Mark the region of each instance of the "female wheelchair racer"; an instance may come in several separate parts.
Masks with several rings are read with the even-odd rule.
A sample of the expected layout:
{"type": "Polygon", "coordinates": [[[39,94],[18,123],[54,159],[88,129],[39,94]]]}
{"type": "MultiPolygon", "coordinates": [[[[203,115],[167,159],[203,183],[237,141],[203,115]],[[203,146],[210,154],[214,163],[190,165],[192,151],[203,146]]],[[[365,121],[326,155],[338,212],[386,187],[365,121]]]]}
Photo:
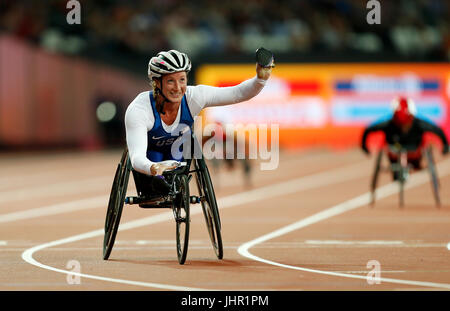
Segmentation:
{"type": "MultiPolygon", "coordinates": [[[[218,213],[211,181],[204,159],[189,159],[185,168],[180,168],[180,164],[184,159],[184,152],[173,146],[181,146],[180,142],[185,136],[186,131],[192,131],[194,119],[204,108],[234,104],[248,100],[259,94],[270,76],[274,63],[273,54],[262,48],[257,50],[256,76],[232,87],[215,87],[203,85],[187,86],[187,75],[191,68],[191,62],[186,54],[175,50],[164,51],[151,58],[148,67],[148,75],[153,87],[153,91],[146,91],[139,94],[128,107],[125,116],[125,123],[127,147],[118,166],[111,194],[105,225],[104,251],[103,258],[108,259],[113,246],[124,202],[130,203],[134,198],[125,198],[128,181],[129,172],[132,171],[138,193],[141,207],[147,205],[155,207],[154,200],[172,207],[177,223],[177,234],[179,233],[178,224],[183,222],[188,233],[189,220],[189,200],[201,201],[206,220],[209,225],[204,206],[205,201],[211,208],[211,214],[218,213]],[[194,175],[190,173],[195,173],[200,196],[196,198],[189,197],[189,180],[194,175]],[[176,215],[184,211],[184,216],[176,215]],[[170,171],[179,172],[171,175],[170,171]],[[192,162],[194,170],[190,171],[192,162]],[[163,199],[158,201],[158,197],[163,199]]],[[[219,259],[223,256],[220,234],[220,226],[216,227],[213,233],[208,226],[216,254],[219,259]]],[[[187,246],[187,235],[184,239],[184,248],[178,244],[179,263],[184,263],[187,246]]]]}

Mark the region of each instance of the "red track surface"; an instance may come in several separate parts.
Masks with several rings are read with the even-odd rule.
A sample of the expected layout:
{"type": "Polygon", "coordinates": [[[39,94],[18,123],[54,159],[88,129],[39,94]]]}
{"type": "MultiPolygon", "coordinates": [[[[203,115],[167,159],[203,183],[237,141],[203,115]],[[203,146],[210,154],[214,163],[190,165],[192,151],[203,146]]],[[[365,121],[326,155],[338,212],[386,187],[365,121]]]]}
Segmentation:
{"type": "MultiPolygon", "coordinates": [[[[111,183],[121,151],[48,155],[0,155],[0,290],[183,290],[187,289],[250,290],[450,290],[450,252],[447,248],[450,238],[450,159],[436,155],[441,182],[441,209],[435,207],[428,175],[413,174],[409,182],[412,187],[406,190],[404,209],[398,207],[397,186],[386,186],[385,190],[394,193],[378,199],[374,208],[367,207],[367,196],[361,196],[368,192],[374,161],[357,150],[334,153],[324,150],[310,150],[297,153],[281,153],[279,168],[273,171],[260,171],[258,163],[254,163],[253,188],[244,188],[241,170],[213,172],[211,166],[221,217],[225,259],[219,261],[212,250],[203,217],[197,207],[192,207],[191,231],[188,255],[185,265],[178,265],[175,247],[175,224],[170,210],[142,209],[136,206],[125,206],[115,246],[108,262],[102,259],[103,226],[111,183]],[[374,267],[367,266],[372,259],[380,263],[380,284],[369,284],[367,277],[374,267]],[[67,264],[73,260],[80,264],[81,279],[63,272],[75,269],[67,264]],[[357,198],[353,209],[346,211],[342,209],[350,206],[348,201],[357,198]],[[286,230],[272,236],[264,236],[282,228],[286,230]],[[169,217],[157,216],[169,212],[169,217]],[[141,223],[128,223],[142,219],[141,223]],[[259,241],[245,244],[261,237],[259,241]]],[[[383,174],[379,186],[390,184],[390,175],[383,174]]],[[[135,192],[131,177],[129,192],[135,192]]]]}

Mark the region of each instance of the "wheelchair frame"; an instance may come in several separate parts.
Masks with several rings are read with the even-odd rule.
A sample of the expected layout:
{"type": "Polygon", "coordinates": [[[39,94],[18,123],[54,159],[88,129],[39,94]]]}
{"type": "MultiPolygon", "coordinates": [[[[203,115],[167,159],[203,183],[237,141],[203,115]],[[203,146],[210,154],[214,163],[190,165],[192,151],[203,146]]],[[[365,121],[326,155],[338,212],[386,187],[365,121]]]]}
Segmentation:
{"type": "MultiPolygon", "coordinates": [[[[399,190],[399,207],[404,207],[404,186],[408,179],[411,167],[408,163],[408,159],[407,158],[409,149],[402,146],[397,146],[391,145],[386,148],[379,150],[376,157],[374,173],[373,174],[370,187],[371,191],[371,197],[370,206],[374,206],[375,201],[377,184],[380,171],[387,171],[398,174],[399,190]],[[381,162],[384,153],[387,153],[387,149],[397,155],[397,163],[390,163],[389,167],[382,167],[381,162]]],[[[440,186],[435,163],[431,146],[422,148],[422,152],[425,156],[427,163],[427,168],[430,174],[432,189],[435,201],[436,207],[440,208],[440,201],[439,188],[440,186]]]]}
{"type": "MultiPolygon", "coordinates": [[[[202,154],[200,158],[192,157],[186,161],[187,165],[172,171],[164,172],[163,175],[169,182],[171,189],[167,195],[140,196],[126,197],[130,171],[133,171],[129,157],[127,148],[124,149],[120,162],[117,167],[111,190],[105,222],[105,232],[103,246],[103,259],[108,260],[114,244],[117,233],[124,204],[138,204],[143,208],[172,208],[176,225],[176,233],[177,255],[179,264],[184,264],[187,256],[189,240],[190,220],[190,204],[194,204],[201,203],[202,209],[210,239],[216,256],[219,260],[223,258],[223,248],[221,232],[221,225],[218,207],[212,182],[207,165],[202,154]],[[190,196],[189,182],[195,173],[196,184],[198,188],[199,196],[190,196]]],[[[198,143],[192,135],[192,143],[198,143]]]]}

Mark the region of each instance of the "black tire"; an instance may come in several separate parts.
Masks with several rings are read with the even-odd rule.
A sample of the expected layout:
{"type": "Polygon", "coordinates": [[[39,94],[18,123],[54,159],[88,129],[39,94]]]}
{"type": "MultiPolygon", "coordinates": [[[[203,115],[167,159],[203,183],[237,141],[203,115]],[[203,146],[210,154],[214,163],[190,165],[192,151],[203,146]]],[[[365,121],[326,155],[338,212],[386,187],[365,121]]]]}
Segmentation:
{"type": "Polygon", "coordinates": [[[128,163],[128,149],[125,149],[122,155],[122,157],[117,167],[112,187],[110,195],[105,223],[105,231],[103,245],[103,259],[108,260],[112,250],[115,240],[119,225],[123,207],[128,185],[130,170],[128,163]]]}
{"type": "Polygon", "coordinates": [[[220,217],[214,190],[209,172],[203,157],[202,159],[196,159],[194,162],[196,173],[196,180],[201,201],[202,208],[207,228],[214,251],[218,259],[223,259],[223,246],[221,232],[221,226],[220,217]]]}
{"type": "Polygon", "coordinates": [[[408,167],[404,167],[402,164],[401,160],[402,156],[407,157],[406,153],[402,154],[403,153],[400,153],[398,159],[398,167],[399,171],[398,172],[399,192],[399,206],[401,209],[404,205],[404,186],[406,182],[406,177],[408,169],[408,167]]]}
{"type": "Polygon", "coordinates": [[[375,202],[376,196],[376,188],[378,183],[378,179],[381,167],[381,163],[383,152],[384,151],[380,150],[377,155],[376,161],[375,164],[375,168],[372,179],[371,186],[371,197],[370,206],[373,206],[375,202]]]}
{"type": "Polygon", "coordinates": [[[401,209],[404,205],[404,184],[405,182],[403,178],[401,177],[399,180],[399,206],[401,209]]]}
{"type": "Polygon", "coordinates": [[[174,203],[174,210],[176,225],[176,233],[177,253],[179,264],[184,264],[187,256],[189,239],[190,221],[190,202],[189,183],[187,175],[178,175],[176,178],[179,180],[177,181],[180,192],[177,198],[174,203]]]}
{"type": "Polygon", "coordinates": [[[425,152],[427,160],[427,164],[431,179],[432,189],[435,200],[436,205],[439,209],[440,205],[440,198],[439,191],[440,185],[434,160],[431,148],[427,148],[425,152]]]}

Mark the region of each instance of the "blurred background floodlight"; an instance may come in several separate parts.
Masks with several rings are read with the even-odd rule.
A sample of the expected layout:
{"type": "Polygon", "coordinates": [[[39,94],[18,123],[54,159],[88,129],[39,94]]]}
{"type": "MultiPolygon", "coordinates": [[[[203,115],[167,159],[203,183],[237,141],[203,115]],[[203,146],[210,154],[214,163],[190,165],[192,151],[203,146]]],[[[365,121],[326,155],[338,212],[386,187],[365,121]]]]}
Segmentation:
{"type": "Polygon", "coordinates": [[[108,122],[112,120],[116,115],[117,113],[117,109],[116,104],[110,101],[105,101],[107,102],[102,102],[97,108],[96,114],[99,121],[102,122],[108,122]]]}

